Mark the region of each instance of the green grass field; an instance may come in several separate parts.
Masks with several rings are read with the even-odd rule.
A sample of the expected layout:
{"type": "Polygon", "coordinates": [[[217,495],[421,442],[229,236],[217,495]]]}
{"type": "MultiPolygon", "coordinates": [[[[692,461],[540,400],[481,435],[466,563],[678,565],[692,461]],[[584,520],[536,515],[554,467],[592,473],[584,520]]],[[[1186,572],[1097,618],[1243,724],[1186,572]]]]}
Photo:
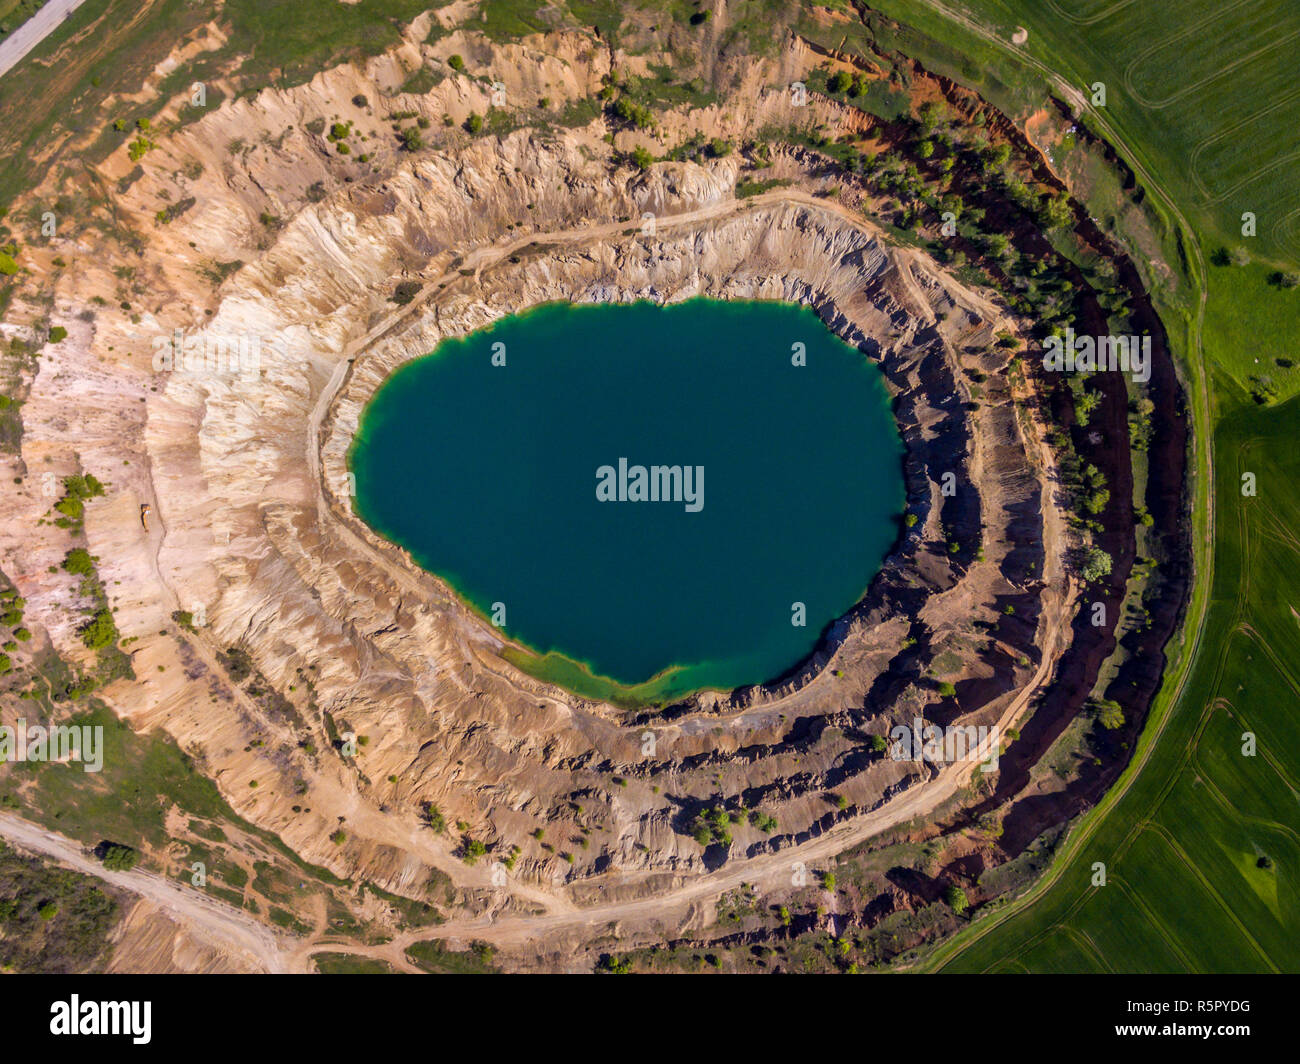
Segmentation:
{"type": "Polygon", "coordinates": [[[1207,354],[1246,390],[1269,389],[1273,399],[1284,400],[1300,392],[1300,288],[1285,290],[1269,279],[1276,272],[1264,266],[1253,264],[1244,267],[1209,265],[1210,281],[1205,323],[1207,354]]]}

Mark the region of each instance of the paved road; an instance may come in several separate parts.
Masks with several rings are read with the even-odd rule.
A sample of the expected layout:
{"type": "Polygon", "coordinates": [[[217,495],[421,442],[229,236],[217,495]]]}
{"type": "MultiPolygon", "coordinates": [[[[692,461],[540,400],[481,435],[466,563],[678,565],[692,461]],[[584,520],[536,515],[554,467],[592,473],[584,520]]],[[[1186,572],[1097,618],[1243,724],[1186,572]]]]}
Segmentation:
{"type": "Polygon", "coordinates": [[[37,13],[10,34],[0,45],[0,76],[4,75],[21,60],[85,1],[83,0],[47,0],[37,13]]]}

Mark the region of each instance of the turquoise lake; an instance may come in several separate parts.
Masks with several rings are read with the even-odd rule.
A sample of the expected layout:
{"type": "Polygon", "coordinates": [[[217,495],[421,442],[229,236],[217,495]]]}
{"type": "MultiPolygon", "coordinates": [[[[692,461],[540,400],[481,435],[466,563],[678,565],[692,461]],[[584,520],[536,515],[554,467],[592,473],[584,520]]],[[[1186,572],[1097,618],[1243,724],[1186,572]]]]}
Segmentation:
{"type": "Polygon", "coordinates": [[[506,655],[521,668],[584,694],[627,704],[662,702],[701,688],[728,688],[775,679],[807,657],[826,626],[860,599],[897,537],[904,501],[903,448],[880,371],[859,352],[841,341],[805,306],[695,299],[666,307],[650,303],[542,306],[436,348],[395,371],[366,406],[351,452],[358,516],[452,586],[475,609],[523,648],[506,655]],[[794,625],[796,602],[804,605],[805,625],[794,625]],[[794,365],[796,345],[803,345],[803,365],[794,365]]]}

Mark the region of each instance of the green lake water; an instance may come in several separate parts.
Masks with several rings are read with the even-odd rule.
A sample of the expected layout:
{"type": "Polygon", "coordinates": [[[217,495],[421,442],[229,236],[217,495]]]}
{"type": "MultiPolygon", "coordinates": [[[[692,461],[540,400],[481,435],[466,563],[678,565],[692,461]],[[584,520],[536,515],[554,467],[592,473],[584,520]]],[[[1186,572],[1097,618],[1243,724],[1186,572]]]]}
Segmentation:
{"type": "Polygon", "coordinates": [[[520,668],[584,694],[628,705],[669,700],[701,688],[728,688],[775,679],[806,658],[826,626],[859,600],[897,537],[904,496],[902,446],[879,369],[831,333],[809,308],[785,304],[695,299],[666,307],[651,304],[545,305],[454,341],[396,370],[367,405],[349,459],[356,478],[355,510],[368,524],[455,588],[463,599],[525,649],[507,652],[520,668]],[[792,365],[796,343],[803,345],[805,365],[792,365]],[[805,625],[794,625],[796,602],[804,605],[805,625]]]}

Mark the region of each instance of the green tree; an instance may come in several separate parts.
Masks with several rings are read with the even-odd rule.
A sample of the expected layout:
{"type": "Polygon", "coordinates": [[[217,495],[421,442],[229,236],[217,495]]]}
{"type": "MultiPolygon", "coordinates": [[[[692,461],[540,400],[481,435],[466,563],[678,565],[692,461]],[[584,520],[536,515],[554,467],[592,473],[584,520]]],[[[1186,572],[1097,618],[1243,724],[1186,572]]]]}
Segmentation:
{"type": "Polygon", "coordinates": [[[1116,730],[1124,726],[1125,718],[1122,707],[1114,700],[1102,699],[1096,702],[1098,722],[1108,730],[1116,730]]]}
{"type": "Polygon", "coordinates": [[[1084,580],[1090,583],[1100,579],[1110,574],[1112,570],[1112,560],[1110,555],[1094,545],[1085,552],[1080,571],[1084,580]]]}
{"type": "Polygon", "coordinates": [[[111,612],[106,608],[101,608],[95,613],[90,621],[78,630],[84,644],[91,649],[101,649],[115,642],[117,637],[117,632],[111,612]]]}
{"type": "Polygon", "coordinates": [[[105,868],[110,871],[129,871],[135,866],[139,858],[139,853],[131,847],[119,844],[108,844],[103,847],[101,859],[105,868]]]}
{"type": "Polygon", "coordinates": [[[88,575],[94,572],[94,563],[92,557],[86,549],[79,547],[68,550],[62,563],[62,567],[66,572],[76,575],[88,575]]]}
{"type": "Polygon", "coordinates": [[[649,128],[653,123],[653,114],[647,107],[636,103],[626,96],[621,96],[615,103],[613,107],[614,114],[620,119],[640,129],[649,128]]]}

